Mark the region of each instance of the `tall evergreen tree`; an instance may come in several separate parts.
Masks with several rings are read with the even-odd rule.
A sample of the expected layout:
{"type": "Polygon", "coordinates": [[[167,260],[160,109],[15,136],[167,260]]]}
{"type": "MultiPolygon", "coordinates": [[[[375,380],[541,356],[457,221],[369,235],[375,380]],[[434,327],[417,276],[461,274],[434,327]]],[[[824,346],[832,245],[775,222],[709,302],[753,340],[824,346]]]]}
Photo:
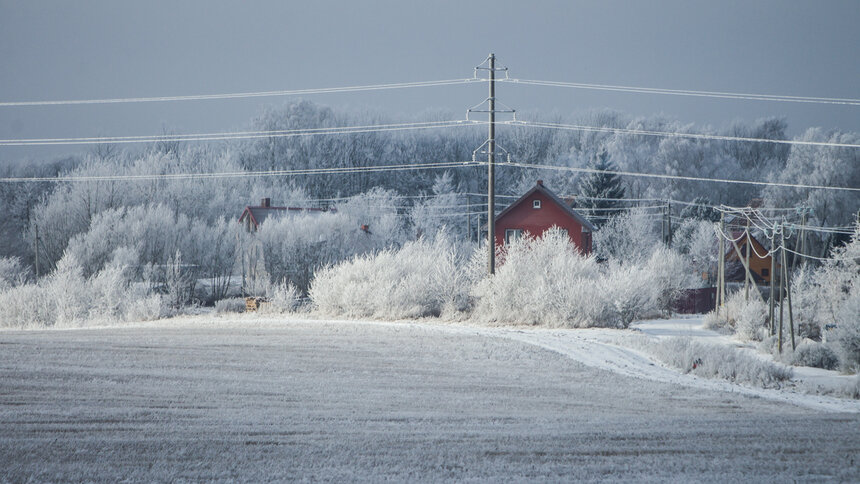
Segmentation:
{"type": "MultiPolygon", "coordinates": [[[[579,195],[577,199],[577,206],[582,208],[599,209],[616,208],[626,206],[619,200],[625,197],[625,191],[619,175],[604,172],[618,170],[609,158],[608,152],[604,148],[592,160],[590,167],[600,172],[589,173],[579,180],[579,195]]],[[[615,212],[598,210],[585,214],[592,222],[598,225],[608,217],[616,214],[615,212]]]]}

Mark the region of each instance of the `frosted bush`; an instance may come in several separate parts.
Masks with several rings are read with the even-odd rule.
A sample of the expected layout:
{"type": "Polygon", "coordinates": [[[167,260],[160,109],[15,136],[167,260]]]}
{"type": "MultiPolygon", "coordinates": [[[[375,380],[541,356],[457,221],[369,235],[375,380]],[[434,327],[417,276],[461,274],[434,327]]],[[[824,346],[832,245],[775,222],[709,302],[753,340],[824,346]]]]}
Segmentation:
{"type": "Polygon", "coordinates": [[[477,302],[476,315],[487,320],[506,323],[572,327],[590,327],[594,326],[626,328],[634,319],[666,310],[680,291],[689,284],[683,256],[665,248],[655,248],[647,258],[638,262],[612,259],[599,266],[593,257],[583,257],[568,238],[557,230],[549,230],[540,238],[523,238],[506,246],[496,274],[476,283],[473,294],[477,302]]]}
{"type": "Polygon", "coordinates": [[[293,311],[299,306],[301,299],[301,293],[291,282],[287,282],[284,278],[280,283],[269,288],[268,293],[269,304],[265,306],[267,311],[283,313],[293,311]]]}
{"type": "Polygon", "coordinates": [[[599,282],[601,291],[614,310],[603,315],[607,320],[605,325],[626,328],[635,319],[655,308],[658,297],[659,286],[654,284],[649,273],[642,266],[631,264],[620,265],[613,263],[599,282]]]}
{"type": "Polygon", "coordinates": [[[687,338],[669,338],[658,342],[644,345],[643,349],[667,364],[680,369],[685,372],[708,378],[721,378],[735,382],[751,384],[765,388],[779,387],[780,382],[791,378],[793,372],[790,368],[764,360],[737,348],[721,345],[700,343],[687,338]]]}
{"type": "Polygon", "coordinates": [[[838,322],[836,327],[833,331],[833,341],[843,369],[850,372],[860,372],[860,287],[854,287],[838,311],[838,322]]]}
{"type": "Polygon", "coordinates": [[[232,298],[227,298],[219,300],[215,302],[215,310],[217,314],[230,313],[239,313],[244,312],[246,305],[245,299],[240,297],[236,297],[232,298]]]}
{"type": "Polygon", "coordinates": [[[768,336],[767,325],[768,307],[757,294],[751,292],[748,301],[741,290],[728,296],[724,307],[718,315],[715,311],[707,315],[705,321],[708,328],[715,329],[726,328],[735,334],[737,338],[746,341],[761,341],[768,336]]]}
{"type": "Polygon", "coordinates": [[[404,244],[400,250],[390,249],[373,254],[357,255],[350,260],[318,270],[312,282],[309,292],[312,302],[321,312],[352,317],[374,317],[395,319],[442,315],[443,311],[460,311],[468,308],[468,293],[462,268],[466,259],[464,251],[443,235],[431,241],[424,238],[404,244]]]}
{"type": "Polygon", "coordinates": [[[819,368],[830,370],[836,369],[839,364],[839,360],[835,352],[826,345],[805,338],[796,348],[791,355],[790,364],[797,366],[803,366],[819,368]]]}
{"type": "Polygon", "coordinates": [[[129,262],[134,259],[134,252],[122,247],[115,252],[111,261],[100,271],[88,279],[83,277],[81,268],[73,256],[66,254],[60,261],[55,271],[36,283],[22,285],[0,292],[0,327],[22,327],[81,326],[98,322],[141,320],[155,319],[164,315],[162,298],[156,294],[151,294],[145,284],[131,284],[128,278],[129,262]]]}
{"type": "Polygon", "coordinates": [[[12,287],[20,286],[26,282],[28,278],[28,271],[21,265],[20,258],[16,257],[0,257],[0,291],[4,291],[12,287]]]}
{"type": "Polygon", "coordinates": [[[480,281],[473,291],[477,304],[476,313],[480,318],[498,322],[519,324],[544,325],[556,327],[583,327],[619,324],[610,300],[601,282],[601,276],[595,258],[581,256],[569,238],[554,228],[538,238],[523,238],[508,244],[495,274],[480,281]]]}

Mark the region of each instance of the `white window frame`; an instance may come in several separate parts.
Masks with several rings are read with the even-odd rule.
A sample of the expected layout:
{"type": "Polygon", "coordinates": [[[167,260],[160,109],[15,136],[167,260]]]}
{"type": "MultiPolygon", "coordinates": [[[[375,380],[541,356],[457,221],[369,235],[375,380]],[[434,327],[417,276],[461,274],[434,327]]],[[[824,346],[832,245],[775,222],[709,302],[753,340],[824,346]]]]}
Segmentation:
{"type": "Polygon", "coordinates": [[[533,209],[540,209],[541,207],[541,200],[537,199],[536,199],[534,200],[533,201],[533,209]]]}
{"type": "Polygon", "coordinates": [[[522,238],[524,233],[523,229],[505,229],[505,244],[508,244],[515,240],[522,238]]]}

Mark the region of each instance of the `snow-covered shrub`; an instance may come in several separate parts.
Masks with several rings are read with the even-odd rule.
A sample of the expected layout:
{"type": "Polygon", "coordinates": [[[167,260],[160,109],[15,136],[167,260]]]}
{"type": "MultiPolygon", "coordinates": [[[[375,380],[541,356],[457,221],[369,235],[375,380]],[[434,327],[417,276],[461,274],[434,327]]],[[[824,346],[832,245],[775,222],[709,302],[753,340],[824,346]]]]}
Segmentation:
{"type": "Polygon", "coordinates": [[[281,313],[294,311],[299,305],[301,301],[301,293],[292,283],[282,280],[279,284],[271,286],[267,292],[269,303],[265,306],[267,311],[277,312],[281,313]]]}
{"type": "Polygon", "coordinates": [[[605,324],[594,324],[598,326],[608,326],[626,328],[631,322],[647,313],[655,311],[659,287],[653,284],[649,273],[642,266],[635,264],[613,264],[601,273],[597,283],[607,301],[613,309],[602,316],[606,319],[605,324]]]}
{"type": "Polygon", "coordinates": [[[90,319],[107,319],[112,320],[122,317],[124,306],[128,303],[129,290],[131,283],[131,273],[138,261],[136,251],[125,247],[121,247],[115,250],[111,261],[100,271],[92,276],[88,282],[90,299],[89,303],[90,309],[90,319]]]}
{"type": "Polygon", "coordinates": [[[644,265],[644,270],[650,280],[651,287],[654,292],[652,303],[658,310],[668,313],[671,309],[673,304],[684,289],[692,287],[696,284],[695,277],[691,272],[688,258],[673,250],[663,247],[657,247],[644,265]]]}
{"type": "Polygon", "coordinates": [[[438,316],[444,312],[454,312],[468,309],[468,290],[462,268],[466,258],[465,250],[458,246],[444,234],[431,241],[425,238],[404,244],[401,249],[389,249],[373,254],[358,255],[349,260],[317,271],[311,284],[309,295],[313,303],[321,312],[352,317],[409,318],[428,316],[438,316]]]}
{"type": "Polygon", "coordinates": [[[839,310],[839,319],[836,327],[833,331],[832,339],[834,344],[842,366],[846,371],[855,372],[860,371],[860,287],[853,287],[851,296],[845,299],[843,306],[839,310]]]}
{"type": "Polygon", "coordinates": [[[673,248],[686,256],[692,273],[697,276],[690,282],[696,284],[690,287],[705,287],[708,283],[708,278],[700,276],[709,274],[711,269],[717,262],[717,240],[713,223],[708,221],[688,219],[680,224],[673,237],[673,248]]]}
{"type": "Polygon", "coordinates": [[[159,295],[150,293],[147,284],[130,282],[128,277],[131,261],[135,260],[134,251],[121,247],[115,253],[111,261],[100,271],[89,278],[83,278],[81,267],[72,255],[67,254],[61,258],[55,271],[37,282],[16,287],[0,292],[0,326],[16,327],[81,326],[92,323],[156,319],[164,314],[162,299],[159,295]]]}
{"type": "Polygon", "coordinates": [[[796,366],[803,366],[827,369],[832,370],[837,368],[839,364],[839,360],[835,352],[826,345],[809,339],[804,339],[791,354],[790,363],[796,366]]]}
{"type": "Polygon", "coordinates": [[[25,283],[28,278],[28,272],[21,264],[20,258],[16,257],[0,257],[0,291],[6,290],[12,287],[16,287],[25,283]]]}
{"type": "Polygon", "coordinates": [[[642,210],[635,209],[621,215],[614,216],[595,233],[593,242],[595,255],[601,258],[615,260],[622,263],[641,263],[648,259],[660,245],[659,236],[656,232],[656,227],[649,215],[642,210]]]}
{"type": "Polygon", "coordinates": [[[828,343],[833,344],[843,370],[851,372],[860,371],[860,313],[860,224],[858,224],[850,242],[845,246],[834,251],[832,260],[827,262],[817,275],[820,290],[819,294],[821,310],[820,314],[822,326],[835,328],[825,332],[824,338],[828,343]]]}
{"type": "Polygon", "coordinates": [[[482,318],[493,321],[520,324],[537,324],[550,326],[581,327],[601,326],[625,328],[635,319],[667,310],[679,292],[689,284],[684,257],[666,248],[655,248],[647,258],[626,262],[610,259],[606,264],[598,265],[593,257],[583,257],[568,238],[557,230],[549,230],[542,237],[520,239],[506,246],[495,275],[478,282],[473,293],[477,302],[476,314],[482,318]]]}
{"type": "MultiPolygon", "coordinates": [[[[476,313],[480,318],[492,321],[519,324],[537,324],[558,327],[622,326],[602,281],[600,271],[594,258],[582,256],[568,238],[556,229],[551,229],[538,238],[525,237],[506,245],[502,263],[497,268],[495,274],[480,281],[473,291],[477,304],[476,313]]],[[[632,281],[639,274],[629,274],[632,281]]]]}
{"type": "Polygon", "coordinates": [[[397,213],[394,193],[375,189],[364,194],[351,198],[337,207],[337,211],[288,214],[280,217],[270,217],[263,225],[257,235],[262,252],[265,268],[272,283],[286,279],[301,291],[306,291],[316,270],[327,265],[336,264],[357,254],[371,253],[386,248],[398,246],[403,240],[402,220],[397,213]]]}
{"type": "Polygon", "coordinates": [[[792,300],[792,313],[798,337],[820,340],[822,327],[820,312],[821,297],[819,293],[821,289],[816,280],[816,273],[807,266],[795,272],[791,280],[792,300]]]}
{"type": "Polygon", "coordinates": [[[724,345],[700,343],[689,338],[669,338],[650,344],[643,345],[643,349],[667,364],[680,369],[685,372],[709,378],[721,378],[736,382],[747,383],[767,388],[778,387],[781,382],[791,378],[793,372],[791,368],[764,360],[744,350],[724,345]]]}
{"type": "Polygon", "coordinates": [[[856,399],[860,399],[860,375],[855,377],[845,385],[844,394],[851,398],[856,399]]]}
{"type": "Polygon", "coordinates": [[[45,288],[47,292],[47,298],[53,303],[55,324],[69,324],[85,320],[88,313],[88,300],[90,296],[87,290],[87,283],[82,274],[82,269],[77,260],[69,254],[65,254],[59,261],[56,269],[48,278],[45,288]]]}
{"type": "Polygon", "coordinates": [[[231,298],[227,298],[219,300],[215,302],[215,310],[217,314],[228,313],[239,313],[244,312],[246,305],[245,299],[240,297],[235,297],[231,298]]]}
{"type": "Polygon", "coordinates": [[[712,329],[726,328],[733,332],[738,338],[744,341],[762,341],[767,335],[767,325],[768,307],[755,292],[751,292],[748,301],[743,292],[739,291],[728,296],[724,307],[718,315],[715,311],[706,316],[706,326],[712,329]]]}

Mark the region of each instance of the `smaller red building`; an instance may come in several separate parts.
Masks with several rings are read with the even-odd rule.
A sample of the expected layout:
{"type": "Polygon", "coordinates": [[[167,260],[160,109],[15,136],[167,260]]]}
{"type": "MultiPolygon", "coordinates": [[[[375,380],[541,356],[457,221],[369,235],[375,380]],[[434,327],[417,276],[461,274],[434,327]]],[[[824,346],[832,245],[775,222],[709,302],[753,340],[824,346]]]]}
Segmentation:
{"type": "Polygon", "coordinates": [[[519,199],[504,210],[496,217],[494,238],[496,247],[500,248],[514,238],[518,238],[528,234],[532,236],[539,237],[547,230],[554,226],[567,233],[574,245],[584,254],[590,254],[592,250],[592,233],[594,229],[593,225],[552,192],[544,186],[542,180],[538,180],[535,186],[519,199]]]}

